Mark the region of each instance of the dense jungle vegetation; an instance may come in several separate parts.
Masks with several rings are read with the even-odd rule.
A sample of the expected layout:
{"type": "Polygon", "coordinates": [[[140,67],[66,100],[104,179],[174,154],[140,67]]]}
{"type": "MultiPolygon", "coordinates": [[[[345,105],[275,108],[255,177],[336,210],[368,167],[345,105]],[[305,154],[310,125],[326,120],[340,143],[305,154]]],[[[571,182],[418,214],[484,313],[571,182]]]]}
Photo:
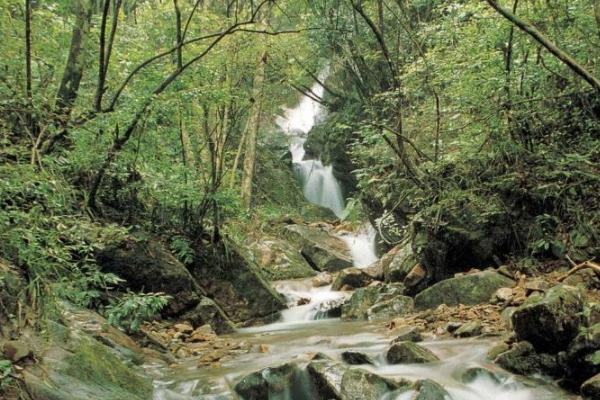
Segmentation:
{"type": "MultiPolygon", "coordinates": [[[[591,0],[0,0],[0,307],[1,335],[10,336],[27,329],[45,333],[67,303],[100,312],[114,325],[132,334],[162,311],[165,318],[173,315],[173,296],[147,282],[135,282],[98,264],[99,254],[115,245],[157,241],[187,267],[200,257],[209,266],[232,252],[242,252],[251,239],[274,234],[274,223],[283,219],[314,221],[335,219],[329,212],[307,204],[294,178],[286,141],[274,121],[283,108],[295,105],[301,95],[312,97],[326,108],[326,117],[313,130],[307,142],[308,152],[333,166],[347,200],[343,221],[351,227],[369,219],[378,233],[378,250],[382,254],[400,243],[409,243],[427,274],[426,286],[469,268],[517,264],[522,270],[551,270],[556,263],[573,265],[600,257],[600,2],[591,0]],[[322,98],[310,89],[316,82],[325,88],[322,98]],[[17,288],[10,277],[15,273],[24,280],[17,288]]],[[[13,363],[0,359],[0,391],[17,384],[13,363]]]]}

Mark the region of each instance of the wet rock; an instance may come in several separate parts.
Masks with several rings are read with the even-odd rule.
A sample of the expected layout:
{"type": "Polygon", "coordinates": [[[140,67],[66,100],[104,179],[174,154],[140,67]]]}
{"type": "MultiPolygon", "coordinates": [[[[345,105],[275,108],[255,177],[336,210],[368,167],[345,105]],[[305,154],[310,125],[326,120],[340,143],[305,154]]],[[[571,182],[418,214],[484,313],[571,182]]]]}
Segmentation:
{"type": "Polygon", "coordinates": [[[102,271],[116,274],[127,281],[127,287],[135,291],[154,292],[162,292],[173,297],[163,311],[163,315],[170,316],[175,316],[198,303],[200,299],[200,291],[196,282],[184,265],[180,262],[166,249],[162,243],[155,240],[141,241],[126,240],[120,243],[107,246],[96,254],[96,261],[102,271]]]}
{"type": "Polygon", "coordinates": [[[373,286],[365,288],[361,288],[355,291],[350,298],[342,307],[342,318],[347,320],[352,319],[361,319],[366,320],[369,316],[369,309],[377,303],[392,299],[403,294],[405,290],[401,284],[394,284],[390,285],[373,286]]]}
{"type": "Polygon", "coordinates": [[[332,300],[319,304],[315,314],[315,319],[339,318],[342,314],[342,307],[346,300],[344,297],[339,299],[332,300]]]}
{"type": "Polygon", "coordinates": [[[463,323],[456,321],[451,321],[447,323],[445,329],[447,332],[452,333],[456,332],[463,324],[463,323]]]}
{"type": "Polygon", "coordinates": [[[544,295],[537,295],[529,297],[525,303],[514,311],[511,318],[513,327],[519,339],[529,341],[538,351],[552,353],[565,349],[572,339],[577,335],[582,318],[580,314],[583,309],[582,293],[576,288],[563,285],[557,285],[551,289],[544,295]]]}
{"type": "Polygon", "coordinates": [[[416,257],[414,253],[410,242],[405,242],[407,243],[398,246],[394,251],[393,257],[383,265],[383,271],[385,282],[402,282],[417,263],[416,257]]]}
{"type": "Polygon", "coordinates": [[[497,356],[494,362],[503,368],[514,373],[522,375],[531,375],[537,373],[541,373],[555,376],[560,374],[561,370],[558,365],[557,357],[553,355],[541,353],[537,354],[532,344],[526,341],[522,341],[513,344],[509,350],[502,353],[497,356]]]}
{"type": "Polygon", "coordinates": [[[399,295],[391,299],[379,302],[374,305],[367,310],[367,319],[371,321],[374,320],[387,320],[407,314],[414,310],[414,301],[411,297],[399,295]]]}
{"type": "Polygon", "coordinates": [[[342,379],[348,368],[342,364],[326,358],[324,359],[318,359],[309,363],[307,366],[307,371],[320,399],[342,399],[342,379]]]}
{"type": "Polygon", "coordinates": [[[220,307],[212,300],[206,297],[202,297],[202,298],[198,305],[192,310],[184,315],[183,318],[191,322],[195,327],[207,324],[218,334],[224,334],[233,332],[235,329],[235,324],[228,318],[220,307]]]}
{"type": "Polygon", "coordinates": [[[289,225],[285,227],[286,235],[289,239],[301,249],[301,253],[310,264],[314,268],[320,271],[326,271],[333,272],[352,267],[352,258],[346,244],[339,238],[331,234],[326,230],[318,227],[301,225],[289,225]]]}
{"type": "Polygon", "coordinates": [[[3,353],[5,357],[9,360],[13,362],[18,362],[24,359],[33,355],[31,347],[26,343],[22,341],[16,340],[12,340],[4,343],[3,349],[3,353]]]}
{"type": "Polygon", "coordinates": [[[417,400],[444,400],[452,398],[450,395],[441,385],[434,381],[429,379],[419,381],[414,384],[413,389],[417,391],[417,395],[412,399],[417,400]]]}
{"type": "Polygon", "coordinates": [[[207,297],[211,298],[233,322],[242,322],[246,324],[274,320],[279,316],[279,310],[286,308],[285,301],[262,276],[259,269],[245,251],[234,243],[227,239],[215,244],[200,244],[196,251],[196,256],[190,270],[207,297]]]}
{"type": "Polygon", "coordinates": [[[253,254],[256,262],[258,266],[264,274],[266,278],[272,281],[305,278],[315,276],[316,272],[314,270],[301,255],[300,251],[287,241],[273,238],[264,238],[259,241],[251,243],[249,247],[253,254]]]}
{"type": "Polygon", "coordinates": [[[581,389],[581,394],[584,400],[595,400],[600,399],[600,374],[597,374],[586,381],[582,384],[581,389]]]}
{"type": "Polygon", "coordinates": [[[331,273],[325,271],[320,273],[316,276],[312,278],[312,283],[313,287],[321,287],[326,286],[332,284],[333,280],[331,273]]]}
{"type": "Polygon", "coordinates": [[[494,360],[501,354],[510,350],[510,345],[504,342],[501,342],[496,344],[491,348],[490,348],[487,354],[488,359],[493,360],[494,360]]]}
{"type": "Polygon", "coordinates": [[[351,268],[347,268],[341,271],[340,271],[338,275],[334,281],[332,286],[332,290],[337,291],[341,290],[343,287],[347,286],[353,289],[365,287],[374,280],[370,275],[366,274],[363,270],[355,267],[351,268]]]}
{"type": "Polygon", "coordinates": [[[262,400],[276,397],[287,398],[292,398],[291,394],[296,390],[301,381],[300,377],[301,373],[300,369],[294,364],[286,364],[276,367],[268,368],[249,374],[243,378],[235,385],[234,390],[245,400],[262,400]]]}
{"type": "Polygon", "coordinates": [[[402,327],[399,332],[396,333],[396,338],[391,343],[397,343],[405,341],[418,342],[422,341],[423,339],[419,329],[415,327],[402,327]]]}
{"type": "Polygon", "coordinates": [[[437,283],[421,292],[415,298],[415,309],[420,310],[437,307],[441,304],[452,305],[464,304],[465,305],[474,305],[483,303],[489,301],[490,297],[500,288],[514,285],[515,282],[504,276],[493,271],[484,271],[476,273],[448,279],[437,283]]]}
{"type": "Polygon", "coordinates": [[[454,337],[465,338],[472,337],[481,335],[482,331],[482,324],[478,321],[471,321],[465,324],[464,324],[454,332],[454,337]]]}
{"type": "Polygon", "coordinates": [[[349,369],[343,374],[341,385],[341,400],[353,400],[357,399],[366,400],[379,400],[386,394],[395,388],[395,385],[390,381],[368,371],[357,368],[353,369],[349,369]]]}
{"type": "Polygon", "coordinates": [[[479,379],[485,379],[496,384],[500,384],[504,379],[500,376],[493,372],[485,368],[479,367],[473,367],[468,369],[462,374],[461,378],[462,382],[468,384],[473,382],[479,379]]]}
{"type": "Polygon", "coordinates": [[[405,341],[392,344],[392,345],[388,350],[386,356],[387,361],[392,364],[419,363],[426,363],[440,360],[434,353],[429,350],[410,341],[405,341]]]}
{"type": "Polygon", "coordinates": [[[373,361],[370,357],[363,353],[354,351],[346,351],[341,354],[342,360],[346,363],[352,365],[356,365],[369,364],[374,365],[373,361]]]}

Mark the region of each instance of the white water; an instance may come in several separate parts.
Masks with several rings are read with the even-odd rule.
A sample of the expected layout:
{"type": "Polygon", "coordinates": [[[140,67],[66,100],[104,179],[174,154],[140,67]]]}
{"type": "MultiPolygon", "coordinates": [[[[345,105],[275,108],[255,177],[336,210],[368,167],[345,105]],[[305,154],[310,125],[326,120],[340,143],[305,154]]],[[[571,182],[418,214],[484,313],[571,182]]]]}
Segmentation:
{"type": "MultiPolygon", "coordinates": [[[[341,187],[334,175],[332,165],[325,166],[320,160],[304,160],[306,152],[304,146],[309,132],[324,115],[324,110],[321,104],[311,98],[304,96],[296,107],[284,110],[284,116],[277,117],[276,122],[285,134],[289,136],[290,140],[289,148],[292,155],[295,170],[302,185],[305,197],[314,204],[331,209],[337,217],[342,217],[345,207],[341,187]]],[[[319,99],[324,93],[324,89],[318,82],[310,89],[319,99]]],[[[325,79],[327,71],[321,74],[320,79],[325,79]]]]}
{"type": "Polygon", "coordinates": [[[375,246],[376,232],[371,224],[368,223],[362,226],[359,231],[355,233],[342,233],[338,235],[346,244],[350,250],[353,261],[353,265],[360,268],[369,266],[377,261],[376,250],[375,246]]]}

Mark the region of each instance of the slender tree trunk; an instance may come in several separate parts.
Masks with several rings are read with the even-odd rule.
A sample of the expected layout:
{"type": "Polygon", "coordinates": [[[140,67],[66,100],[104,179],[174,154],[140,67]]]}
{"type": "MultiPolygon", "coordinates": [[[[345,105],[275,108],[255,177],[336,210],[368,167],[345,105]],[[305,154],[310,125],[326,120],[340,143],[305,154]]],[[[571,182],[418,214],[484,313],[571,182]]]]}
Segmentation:
{"type": "Polygon", "coordinates": [[[245,208],[249,208],[251,203],[252,191],[252,185],[254,174],[256,155],[256,144],[260,123],[260,119],[262,108],[263,87],[265,76],[265,67],[268,53],[264,52],[259,59],[253,83],[253,99],[254,101],[251,113],[247,124],[246,147],[241,185],[241,193],[242,203],[245,208]]]}
{"type": "Polygon", "coordinates": [[[84,40],[89,30],[89,25],[93,6],[92,1],[86,2],[79,0],[76,6],[76,20],[74,25],[68,57],[57,94],[57,100],[56,104],[58,109],[61,110],[62,118],[68,118],[73,104],[77,97],[78,90],[83,74],[83,61],[84,55],[82,50],[84,40]]]}
{"type": "Polygon", "coordinates": [[[31,55],[31,0],[25,0],[25,52],[26,74],[26,93],[28,105],[29,109],[27,115],[27,124],[33,135],[33,130],[31,130],[32,120],[32,78],[31,55]]]}
{"type": "Polygon", "coordinates": [[[102,12],[102,17],[100,27],[99,45],[98,66],[98,79],[94,103],[94,110],[97,112],[101,112],[102,108],[102,102],[103,96],[106,90],[106,82],[112,49],[118,25],[118,17],[121,4],[121,0],[113,0],[113,10],[110,34],[109,32],[108,43],[106,40],[106,29],[111,0],[105,0],[102,12]]]}
{"type": "Polygon", "coordinates": [[[182,53],[183,49],[181,45],[182,41],[182,30],[181,13],[178,5],[177,0],[173,0],[174,9],[176,18],[176,39],[177,49],[176,53],[177,61],[177,68],[180,69],[183,67],[183,58],[182,53]]]}
{"type": "Polygon", "coordinates": [[[179,119],[180,141],[181,139],[183,164],[191,169],[195,169],[196,164],[196,160],[194,154],[191,138],[187,130],[184,122],[183,113],[180,107],[179,119]]]}
{"type": "Polygon", "coordinates": [[[555,44],[537,29],[532,25],[518,17],[505,8],[499,5],[496,0],[486,0],[488,4],[505,18],[514,24],[520,29],[531,37],[581,78],[590,84],[595,90],[600,92],[600,80],[593,76],[589,71],[579,64],[570,56],[555,44]]]}
{"type": "Polygon", "coordinates": [[[594,10],[594,14],[597,26],[598,31],[598,35],[600,38],[600,1],[598,0],[593,0],[594,4],[593,3],[594,10]]]}

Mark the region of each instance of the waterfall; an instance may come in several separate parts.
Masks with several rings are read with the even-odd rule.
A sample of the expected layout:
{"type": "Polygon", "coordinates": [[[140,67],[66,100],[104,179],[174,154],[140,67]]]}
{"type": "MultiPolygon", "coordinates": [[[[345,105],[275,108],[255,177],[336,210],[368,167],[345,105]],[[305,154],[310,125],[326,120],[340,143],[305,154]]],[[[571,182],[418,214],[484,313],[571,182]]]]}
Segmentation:
{"type": "MultiPolygon", "coordinates": [[[[342,217],[345,206],[341,187],[334,175],[332,165],[323,165],[322,161],[313,159],[305,160],[305,150],[304,146],[309,132],[324,115],[324,110],[321,104],[308,96],[304,96],[295,108],[285,110],[284,115],[277,118],[276,123],[290,139],[289,149],[291,153],[295,171],[302,186],[305,198],[315,204],[332,210],[336,216],[342,217]]],[[[316,83],[311,90],[317,97],[321,97],[325,90],[320,84],[316,83]]],[[[321,73],[320,80],[326,79],[327,70],[321,73]]]]}

